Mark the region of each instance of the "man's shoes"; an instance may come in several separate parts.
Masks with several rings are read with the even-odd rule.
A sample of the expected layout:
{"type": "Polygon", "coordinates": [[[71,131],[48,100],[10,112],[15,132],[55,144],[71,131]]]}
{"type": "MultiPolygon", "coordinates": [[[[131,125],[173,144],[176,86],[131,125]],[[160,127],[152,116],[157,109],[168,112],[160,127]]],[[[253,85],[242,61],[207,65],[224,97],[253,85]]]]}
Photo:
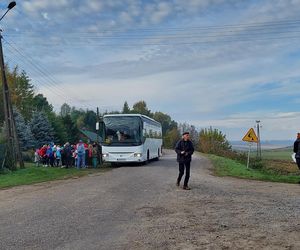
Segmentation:
{"type": "Polygon", "coordinates": [[[190,190],[191,188],[187,186],[183,186],[183,189],[186,190],[190,190]]]}

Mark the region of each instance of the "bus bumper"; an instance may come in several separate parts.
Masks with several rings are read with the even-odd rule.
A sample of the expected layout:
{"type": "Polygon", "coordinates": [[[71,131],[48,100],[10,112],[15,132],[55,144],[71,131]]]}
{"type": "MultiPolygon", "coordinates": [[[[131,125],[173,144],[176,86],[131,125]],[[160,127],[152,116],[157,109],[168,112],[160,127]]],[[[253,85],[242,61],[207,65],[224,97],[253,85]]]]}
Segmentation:
{"type": "Polygon", "coordinates": [[[102,156],[103,161],[106,162],[111,162],[115,163],[120,162],[118,163],[127,162],[141,162],[143,161],[142,154],[140,153],[103,153],[102,156]]]}

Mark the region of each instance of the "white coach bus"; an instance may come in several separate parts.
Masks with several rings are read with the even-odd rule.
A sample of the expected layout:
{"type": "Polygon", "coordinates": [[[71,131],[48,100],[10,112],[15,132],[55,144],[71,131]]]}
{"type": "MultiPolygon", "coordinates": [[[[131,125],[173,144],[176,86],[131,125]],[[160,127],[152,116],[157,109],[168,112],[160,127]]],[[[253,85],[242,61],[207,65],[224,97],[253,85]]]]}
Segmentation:
{"type": "Polygon", "coordinates": [[[110,114],[103,117],[103,121],[102,136],[103,140],[102,147],[102,157],[104,162],[116,163],[133,162],[147,162],[152,159],[158,160],[162,152],[162,128],[160,123],[144,115],[136,114],[110,114]]]}

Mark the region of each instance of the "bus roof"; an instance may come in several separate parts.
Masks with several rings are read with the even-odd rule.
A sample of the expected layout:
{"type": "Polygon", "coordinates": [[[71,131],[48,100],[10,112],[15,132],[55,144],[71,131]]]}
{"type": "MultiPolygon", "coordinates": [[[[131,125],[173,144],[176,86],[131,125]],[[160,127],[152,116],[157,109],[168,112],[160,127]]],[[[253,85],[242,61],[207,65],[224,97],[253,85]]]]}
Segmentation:
{"type": "Polygon", "coordinates": [[[139,114],[107,114],[102,117],[116,117],[120,116],[118,117],[124,116],[133,117],[137,117],[146,118],[144,119],[149,120],[158,124],[161,126],[161,124],[157,121],[145,115],[139,114]]]}

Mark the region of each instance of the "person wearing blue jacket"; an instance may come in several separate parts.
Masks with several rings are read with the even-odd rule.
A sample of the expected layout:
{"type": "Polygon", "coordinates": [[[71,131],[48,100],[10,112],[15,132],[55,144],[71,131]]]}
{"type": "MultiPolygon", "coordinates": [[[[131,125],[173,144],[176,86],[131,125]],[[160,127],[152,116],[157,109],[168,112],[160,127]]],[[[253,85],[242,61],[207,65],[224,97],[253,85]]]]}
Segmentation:
{"type": "Polygon", "coordinates": [[[48,162],[47,165],[50,164],[51,167],[55,166],[54,165],[54,154],[53,149],[53,145],[52,143],[48,145],[46,153],[48,162]]]}
{"type": "Polygon", "coordinates": [[[77,161],[76,163],[77,169],[84,168],[85,168],[85,149],[84,144],[81,139],[80,141],[79,139],[79,143],[77,145],[77,150],[76,148],[77,154],[77,161]]]}
{"type": "Polygon", "coordinates": [[[175,150],[177,154],[177,161],[179,164],[179,173],[176,184],[178,186],[180,186],[180,182],[185,172],[185,177],[184,182],[183,189],[188,190],[190,190],[188,183],[190,176],[190,164],[192,159],[192,155],[194,151],[194,147],[192,142],[190,140],[190,136],[189,132],[184,132],[182,135],[182,139],[177,142],[176,145],[175,150]]]}

